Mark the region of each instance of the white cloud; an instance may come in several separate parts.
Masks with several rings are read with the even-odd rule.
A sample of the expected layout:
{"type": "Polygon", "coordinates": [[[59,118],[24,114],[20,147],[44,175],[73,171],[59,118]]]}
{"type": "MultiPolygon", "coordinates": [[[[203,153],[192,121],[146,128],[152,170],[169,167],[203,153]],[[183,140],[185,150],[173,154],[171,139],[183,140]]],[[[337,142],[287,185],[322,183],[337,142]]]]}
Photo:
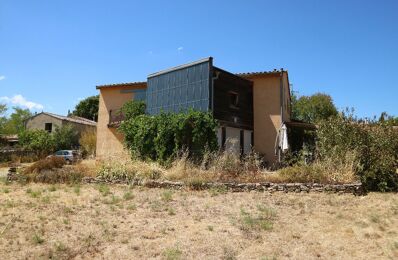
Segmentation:
{"type": "Polygon", "coordinates": [[[18,94],[19,95],[15,95],[12,97],[8,97],[6,96],[0,97],[0,101],[6,102],[7,103],[25,108],[27,108],[30,110],[41,110],[45,107],[41,104],[26,100],[23,96],[18,94]]]}
{"type": "Polygon", "coordinates": [[[178,51],[182,51],[184,49],[182,46],[180,47],[177,48],[178,51]]]}
{"type": "Polygon", "coordinates": [[[0,75],[0,80],[4,80],[6,77],[4,75],[0,75]]]}

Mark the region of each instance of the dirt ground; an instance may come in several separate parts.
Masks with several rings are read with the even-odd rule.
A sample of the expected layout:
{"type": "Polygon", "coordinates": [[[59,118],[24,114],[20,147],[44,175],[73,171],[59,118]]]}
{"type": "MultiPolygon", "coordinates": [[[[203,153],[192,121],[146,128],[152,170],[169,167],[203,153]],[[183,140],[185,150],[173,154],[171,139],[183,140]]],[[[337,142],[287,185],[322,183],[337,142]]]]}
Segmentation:
{"type": "Polygon", "coordinates": [[[350,195],[326,194],[262,193],[258,192],[242,193],[229,193],[222,190],[198,191],[176,191],[123,186],[89,185],[78,186],[33,184],[23,185],[0,183],[0,255],[2,259],[149,259],[398,259],[398,194],[373,193],[362,197],[350,195]]]}

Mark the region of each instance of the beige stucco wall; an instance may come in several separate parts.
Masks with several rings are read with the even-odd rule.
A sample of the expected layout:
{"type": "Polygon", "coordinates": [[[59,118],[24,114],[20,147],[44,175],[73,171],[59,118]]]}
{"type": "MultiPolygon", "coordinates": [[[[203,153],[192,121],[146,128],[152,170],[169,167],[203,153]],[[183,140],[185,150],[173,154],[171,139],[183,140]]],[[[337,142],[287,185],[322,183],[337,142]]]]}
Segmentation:
{"type": "Polygon", "coordinates": [[[116,111],[122,107],[122,105],[128,101],[133,99],[134,97],[133,93],[121,93],[121,90],[136,89],[140,89],[145,88],[145,84],[140,86],[120,87],[109,87],[100,89],[99,110],[98,120],[97,127],[97,144],[96,157],[101,160],[106,159],[117,159],[122,157],[124,158],[128,157],[128,152],[124,149],[123,144],[123,136],[116,128],[108,127],[109,119],[109,110],[116,111]]]}
{"type": "Polygon", "coordinates": [[[30,130],[34,129],[45,130],[45,123],[52,123],[52,131],[56,130],[55,129],[55,127],[61,127],[62,125],[62,120],[52,117],[46,114],[39,114],[35,116],[30,118],[26,121],[26,129],[30,129],[30,130]]]}
{"type": "Polygon", "coordinates": [[[87,129],[91,129],[95,130],[96,128],[97,127],[93,126],[82,124],[72,122],[59,119],[46,114],[39,114],[37,115],[32,117],[27,120],[25,125],[27,130],[28,129],[36,129],[45,130],[45,123],[52,123],[52,131],[55,131],[56,127],[61,127],[64,125],[68,124],[72,125],[75,130],[80,134],[87,129]]]}
{"type": "Polygon", "coordinates": [[[277,161],[277,157],[275,154],[275,142],[277,135],[277,131],[279,130],[281,123],[280,90],[280,76],[272,74],[273,75],[258,75],[245,77],[254,82],[253,83],[253,101],[254,123],[254,150],[258,153],[260,153],[269,164],[270,166],[277,161]]]}

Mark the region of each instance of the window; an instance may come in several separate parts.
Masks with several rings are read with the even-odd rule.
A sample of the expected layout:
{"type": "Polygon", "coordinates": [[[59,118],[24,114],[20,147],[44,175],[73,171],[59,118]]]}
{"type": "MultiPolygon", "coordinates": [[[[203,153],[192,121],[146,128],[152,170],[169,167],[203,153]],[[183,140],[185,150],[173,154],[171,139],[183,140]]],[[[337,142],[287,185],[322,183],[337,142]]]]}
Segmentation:
{"type": "Polygon", "coordinates": [[[239,106],[239,97],[237,93],[235,92],[230,92],[228,93],[229,97],[230,107],[233,108],[238,108],[239,106]]]}
{"type": "Polygon", "coordinates": [[[52,131],[52,123],[45,123],[45,131],[48,131],[50,134],[52,131]]]}

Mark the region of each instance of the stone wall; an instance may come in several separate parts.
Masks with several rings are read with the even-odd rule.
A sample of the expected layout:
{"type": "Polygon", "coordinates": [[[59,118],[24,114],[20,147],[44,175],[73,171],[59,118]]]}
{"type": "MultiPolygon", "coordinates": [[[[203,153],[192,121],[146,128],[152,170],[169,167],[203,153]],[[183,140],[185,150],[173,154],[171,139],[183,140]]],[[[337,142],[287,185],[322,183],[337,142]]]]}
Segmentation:
{"type": "Polygon", "coordinates": [[[267,182],[257,183],[221,183],[217,182],[199,183],[190,183],[166,181],[150,180],[142,181],[144,180],[135,180],[129,181],[113,180],[111,181],[98,178],[85,177],[82,182],[89,183],[129,184],[153,188],[183,189],[185,188],[197,190],[212,189],[224,189],[233,192],[243,192],[254,191],[265,192],[263,191],[272,192],[294,192],[298,193],[303,192],[320,192],[343,193],[350,193],[356,195],[364,195],[366,192],[360,183],[348,184],[329,184],[307,183],[271,183],[267,182]]]}
{"type": "MultiPolygon", "coordinates": [[[[82,180],[83,183],[92,184],[99,184],[103,183],[112,184],[128,184],[152,188],[163,188],[180,190],[181,189],[203,190],[208,189],[221,189],[233,192],[248,192],[252,191],[265,192],[281,192],[306,193],[313,192],[317,193],[321,192],[340,193],[347,193],[357,195],[366,195],[366,192],[361,183],[347,184],[329,184],[307,183],[271,183],[267,182],[253,183],[230,183],[208,182],[203,183],[199,182],[192,183],[176,182],[169,181],[149,180],[133,179],[135,180],[107,180],[96,177],[84,177],[82,180]]],[[[16,167],[11,167],[7,177],[8,181],[14,181],[18,180],[18,175],[16,167]]]]}

